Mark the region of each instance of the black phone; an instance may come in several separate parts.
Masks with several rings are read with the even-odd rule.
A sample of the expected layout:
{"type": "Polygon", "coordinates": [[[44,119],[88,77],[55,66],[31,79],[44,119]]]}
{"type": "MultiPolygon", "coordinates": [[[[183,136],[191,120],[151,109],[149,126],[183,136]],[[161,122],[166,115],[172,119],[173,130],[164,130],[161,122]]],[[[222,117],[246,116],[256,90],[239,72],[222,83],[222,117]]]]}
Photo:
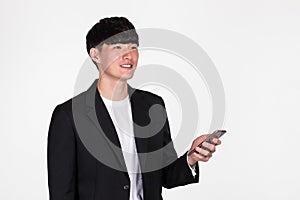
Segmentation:
{"type": "MultiPolygon", "coordinates": [[[[201,147],[204,142],[212,143],[212,139],[215,138],[219,138],[225,134],[226,132],[226,130],[217,130],[207,136],[205,140],[198,145],[198,147],[201,147]]],[[[195,149],[193,150],[192,151],[188,153],[188,157],[189,156],[195,152],[195,149]]]]}

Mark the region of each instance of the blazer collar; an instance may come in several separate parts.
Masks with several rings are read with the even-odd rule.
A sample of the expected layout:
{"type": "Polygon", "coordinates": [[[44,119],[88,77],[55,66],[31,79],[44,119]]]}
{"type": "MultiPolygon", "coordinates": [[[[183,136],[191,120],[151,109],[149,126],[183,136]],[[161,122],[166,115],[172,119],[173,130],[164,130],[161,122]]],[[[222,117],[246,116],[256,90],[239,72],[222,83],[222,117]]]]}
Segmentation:
{"type": "MultiPolygon", "coordinates": [[[[95,107],[95,94],[97,90],[97,84],[99,79],[96,79],[91,85],[86,92],[87,92],[86,99],[86,103],[88,110],[95,107]]],[[[135,104],[136,103],[140,104],[139,100],[143,100],[141,99],[139,99],[138,96],[134,93],[136,89],[132,87],[128,84],[127,85],[127,89],[130,99],[131,103],[133,100],[135,104]],[[132,95],[135,94],[134,96],[132,95]],[[138,99],[136,99],[137,97],[138,99]]],[[[103,103],[102,97],[101,100],[103,103]]]]}

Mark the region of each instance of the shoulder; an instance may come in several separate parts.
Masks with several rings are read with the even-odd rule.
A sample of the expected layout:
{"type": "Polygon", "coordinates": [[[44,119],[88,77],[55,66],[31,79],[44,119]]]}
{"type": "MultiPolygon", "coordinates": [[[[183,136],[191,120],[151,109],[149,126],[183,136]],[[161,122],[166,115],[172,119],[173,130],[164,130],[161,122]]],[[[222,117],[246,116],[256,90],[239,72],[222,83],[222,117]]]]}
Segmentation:
{"type": "Polygon", "coordinates": [[[56,113],[63,113],[72,116],[72,108],[74,104],[74,102],[78,102],[85,103],[86,91],[85,91],[71,98],[70,98],[63,102],[56,105],[54,109],[53,114],[56,113]]]}
{"type": "Polygon", "coordinates": [[[134,88],[134,90],[135,90],[133,95],[135,95],[142,99],[145,103],[154,104],[160,104],[164,106],[164,101],[162,97],[152,92],[151,92],[144,90],[134,88]]]}

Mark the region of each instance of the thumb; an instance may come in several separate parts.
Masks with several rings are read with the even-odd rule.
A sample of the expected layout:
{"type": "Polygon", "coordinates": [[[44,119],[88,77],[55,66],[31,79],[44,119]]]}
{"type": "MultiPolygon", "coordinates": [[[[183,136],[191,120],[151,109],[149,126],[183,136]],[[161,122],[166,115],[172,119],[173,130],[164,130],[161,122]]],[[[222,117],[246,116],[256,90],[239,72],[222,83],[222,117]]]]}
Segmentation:
{"type": "Polygon", "coordinates": [[[205,134],[203,135],[202,135],[196,138],[193,142],[192,146],[190,150],[192,150],[205,140],[209,134],[205,134]]]}

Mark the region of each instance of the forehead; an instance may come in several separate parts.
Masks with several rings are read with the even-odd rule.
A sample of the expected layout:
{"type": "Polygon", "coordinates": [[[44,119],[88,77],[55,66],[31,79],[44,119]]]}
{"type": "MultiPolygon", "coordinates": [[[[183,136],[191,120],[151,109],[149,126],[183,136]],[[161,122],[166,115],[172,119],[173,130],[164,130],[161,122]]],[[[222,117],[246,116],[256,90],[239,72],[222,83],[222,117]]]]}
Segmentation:
{"type": "Polygon", "coordinates": [[[108,44],[104,43],[101,47],[101,49],[112,49],[116,46],[120,46],[124,48],[129,48],[133,46],[138,46],[138,44],[134,43],[120,43],[108,44]]]}

